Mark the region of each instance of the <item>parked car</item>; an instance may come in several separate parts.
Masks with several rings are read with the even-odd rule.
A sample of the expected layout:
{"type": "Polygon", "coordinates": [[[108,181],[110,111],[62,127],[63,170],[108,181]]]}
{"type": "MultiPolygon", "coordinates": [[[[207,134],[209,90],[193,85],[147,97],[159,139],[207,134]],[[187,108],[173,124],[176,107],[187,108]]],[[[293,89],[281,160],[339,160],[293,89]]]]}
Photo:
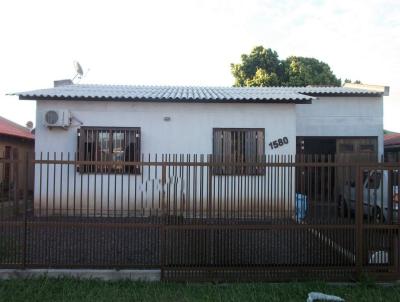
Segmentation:
{"type": "MultiPolygon", "coordinates": [[[[376,222],[384,222],[389,219],[390,211],[390,205],[392,208],[392,221],[398,221],[399,199],[399,171],[393,171],[390,177],[392,177],[392,190],[389,190],[389,174],[387,170],[381,171],[372,170],[364,174],[363,185],[363,211],[366,216],[376,222]],[[389,193],[392,197],[390,198],[389,193]]],[[[355,182],[351,182],[345,184],[343,199],[345,207],[349,207],[352,212],[354,212],[356,208],[356,187],[355,182]]]]}

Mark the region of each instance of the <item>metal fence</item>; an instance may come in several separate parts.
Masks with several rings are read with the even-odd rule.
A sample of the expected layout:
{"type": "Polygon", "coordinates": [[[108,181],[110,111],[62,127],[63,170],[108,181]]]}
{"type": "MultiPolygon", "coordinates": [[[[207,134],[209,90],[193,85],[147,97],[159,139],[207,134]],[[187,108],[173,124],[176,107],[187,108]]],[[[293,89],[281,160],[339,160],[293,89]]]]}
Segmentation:
{"type": "Polygon", "coordinates": [[[25,160],[11,159],[0,159],[0,166],[13,170],[0,191],[0,268],[159,268],[165,281],[248,281],[313,279],[340,280],[354,280],[368,274],[380,280],[399,278],[399,235],[400,219],[398,215],[400,171],[400,163],[340,162],[332,156],[266,156],[258,158],[256,162],[218,162],[210,155],[142,155],[140,162],[109,162],[79,161],[74,154],[46,154],[27,156],[25,160]],[[32,169],[34,173],[34,191],[13,189],[22,179],[27,185],[32,169]],[[17,173],[22,165],[26,173],[17,173]],[[221,173],[224,171],[240,171],[237,173],[221,173]]]}

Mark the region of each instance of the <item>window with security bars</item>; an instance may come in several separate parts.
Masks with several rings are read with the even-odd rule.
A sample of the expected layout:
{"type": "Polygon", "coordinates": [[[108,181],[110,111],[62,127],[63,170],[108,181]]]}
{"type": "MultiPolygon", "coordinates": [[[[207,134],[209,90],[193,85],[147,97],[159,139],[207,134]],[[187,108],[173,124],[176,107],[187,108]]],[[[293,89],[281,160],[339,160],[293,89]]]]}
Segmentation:
{"type": "Polygon", "coordinates": [[[110,173],[125,173],[140,174],[140,167],[133,165],[124,165],[123,162],[140,162],[140,128],[120,128],[86,127],[81,127],[78,131],[78,159],[84,161],[93,161],[94,165],[84,165],[80,167],[79,171],[89,173],[93,172],[110,173]],[[112,164],[106,164],[102,165],[102,162],[112,162],[112,164]]]}
{"type": "Polygon", "coordinates": [[[265,137],[264,129],[252,129],[237,128],[233,129],[229,128],[215,128],[213,131],[213,161],[216,163],[227,163],[227,165],[215,166],[212,173],[219,175],[261,175],[265,173],[265,168],[261,165],[257,165],[265,160],[265,137]],[[240,166],[240,163],[243,163],[247,165],[240,166]]]}

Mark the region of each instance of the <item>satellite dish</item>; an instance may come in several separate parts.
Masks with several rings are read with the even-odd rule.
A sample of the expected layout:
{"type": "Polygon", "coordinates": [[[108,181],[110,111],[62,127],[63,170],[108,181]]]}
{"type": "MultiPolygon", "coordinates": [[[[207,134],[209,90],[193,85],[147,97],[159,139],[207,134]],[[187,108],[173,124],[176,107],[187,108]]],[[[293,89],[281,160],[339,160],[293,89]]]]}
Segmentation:
{"type": "Polygon", "coordinates": [[[73,82],[77,77],[79,81],[78,80],[78,84],[81,79],[85,78],[90,70],[91,69],[87,69],[86,72],[84,72],[82,67],[78,61],[75,61],[73,62],[76,73],[72,80],[73,82]]]}
{"type": "Polygon", "coordinates": [[[74,61],[73,64],[74,62],[74,67],[77,74],[78,75],[81,77],[82,75],[83,77],[83,71],[82,67],[78,61],[74,61]]]}
{"type": "Polygon", "coordinates": [[[82,67],[78,61],[75,61],[73,62],[76,73],[72,80],[73,81],[76,79],[74,78],[82,79],[82,77],[84,74],[82,67]]]}

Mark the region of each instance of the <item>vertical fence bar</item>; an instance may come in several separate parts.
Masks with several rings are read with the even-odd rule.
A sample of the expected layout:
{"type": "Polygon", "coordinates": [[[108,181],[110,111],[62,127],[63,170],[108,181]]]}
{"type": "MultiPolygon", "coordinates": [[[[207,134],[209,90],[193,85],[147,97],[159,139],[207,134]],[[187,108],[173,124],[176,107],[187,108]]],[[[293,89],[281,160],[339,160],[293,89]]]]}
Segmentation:
{"type": "Polygon", "coordinates": [[[46,170],[46,210],[45,214],[47,218],[49,215],[48,209],[49,207],[49,174],[49,162],[50,158],[49,156],[49,152],[47,152],[46,170]]]}
{"type": "Polygon", "coordinates": [[[208,218],[211,218],[212,212],[212,195],[213,197],[212,190],[212,182],[213,164],[213,160],[211,156],[212,155],[208,155],[207,165],[208,183],[207,188],[208,192],[207,209],[207,214],[208,218]]]}
{"type": "MultiPolygon", "coordinates": [[[[77,156],[78,156],[76,152],[74,154],[74,164],[73,171],[74,169],[73,184],[74,182],[73,191],[73,216],[77,215],[76,214],[76,176],[78,172],[77,161],[77,156]]],[[[82,167],[79,168],[82,169],[82,167]]]]}
{"type": "Polygon", "coordinates": [[[62,216],[63,214],[63,194],[62,196],[63,190],[62,192],[63,184],[63,164],[64,166],[63,159],[63,152],[61,152],[61,156],[60,158],[61,162],[60,167],[60,178],[59,189],[60,187],[59,194],[59,215],[62,216]]]}
{"type": "Polygon", "coordinates": [[[23,265],[22,265],[25,270],[26,266],[27,248],[27,214],[28,206],[27,208],[28,198],[29,177],[29,153],[26,153],[24,167],[25,176],[25,180],[23,192],[24,208],[23,213],[24,211],[24,226],[23,247],[23,265]]]}
{"type": "MultiPolygon", "coordinates": [[[[387,197],[387,201],[386,201],[388,209],[387,218],[387,222],[389,225],[392,224],[393,218],[393,182],[394,170],[389,169],[387,170],[388,180],[387,178],[388,184],[387,197]]],[[[384,178],[382,173],[382,179],[384,178]]],[[[383,212],[383,207],[382,210],[383,212]]]]}
{"type": "Polygon", "coordinates": [[[363,244],[363,231],[364,233],[363,224],[363,178],[362,169],[359,164],[356,167],[356,205],[355,207],[356,211],[355,215],[356,217],[356,267],[357,277],[359,280],[362,276],[363,268],[363,255],[364,249],[363,244]]]}
{"type": "Polygon", "coordinates": [[[160,250],[160,260],[161,276],[161,280],[165,280],[165,271],[166,249],[166,229],[165,225],[167,222],[165,215],[165,196],[166,174],[166,164],[164,161],[164,157],[162,157],[162,161],[161,182],[161,216],[162,214],[161,222],[159,230],[160,230],[160,239],[161,243],[160,250]]]}
{"type": "Polygon", "coordinates": [[[56,161],[57,159],[56,152],[54,152],[53,157],[54,162],[53,163],[53,186],[52,203],[52,213],[53,217],[55,215],[55,211],[56,205],[55,206],[56,196],[56,170],[57,166],[56,161]]]}
{"type": "Polygon", "coordinates": [[[161,188],[162,192],[161,197],[161,211],[163,217],[165,214],[165,195],[166,175],[166,163],[164,162],[162,163],[161,188]]]}
{"type": "MultiPolygon", "coordinates": [[[[67,168],[66,166],[67,172],[67,176],[66,193],[66,211],[67,217],[70,213],[69,212],[69,202],[70,184],[70,165],[71,161],[70,156],[70,152],[67,152],[67,168]]],[[[76,172],[77,171],[73,172],[76,173],[76,172]]]]}

